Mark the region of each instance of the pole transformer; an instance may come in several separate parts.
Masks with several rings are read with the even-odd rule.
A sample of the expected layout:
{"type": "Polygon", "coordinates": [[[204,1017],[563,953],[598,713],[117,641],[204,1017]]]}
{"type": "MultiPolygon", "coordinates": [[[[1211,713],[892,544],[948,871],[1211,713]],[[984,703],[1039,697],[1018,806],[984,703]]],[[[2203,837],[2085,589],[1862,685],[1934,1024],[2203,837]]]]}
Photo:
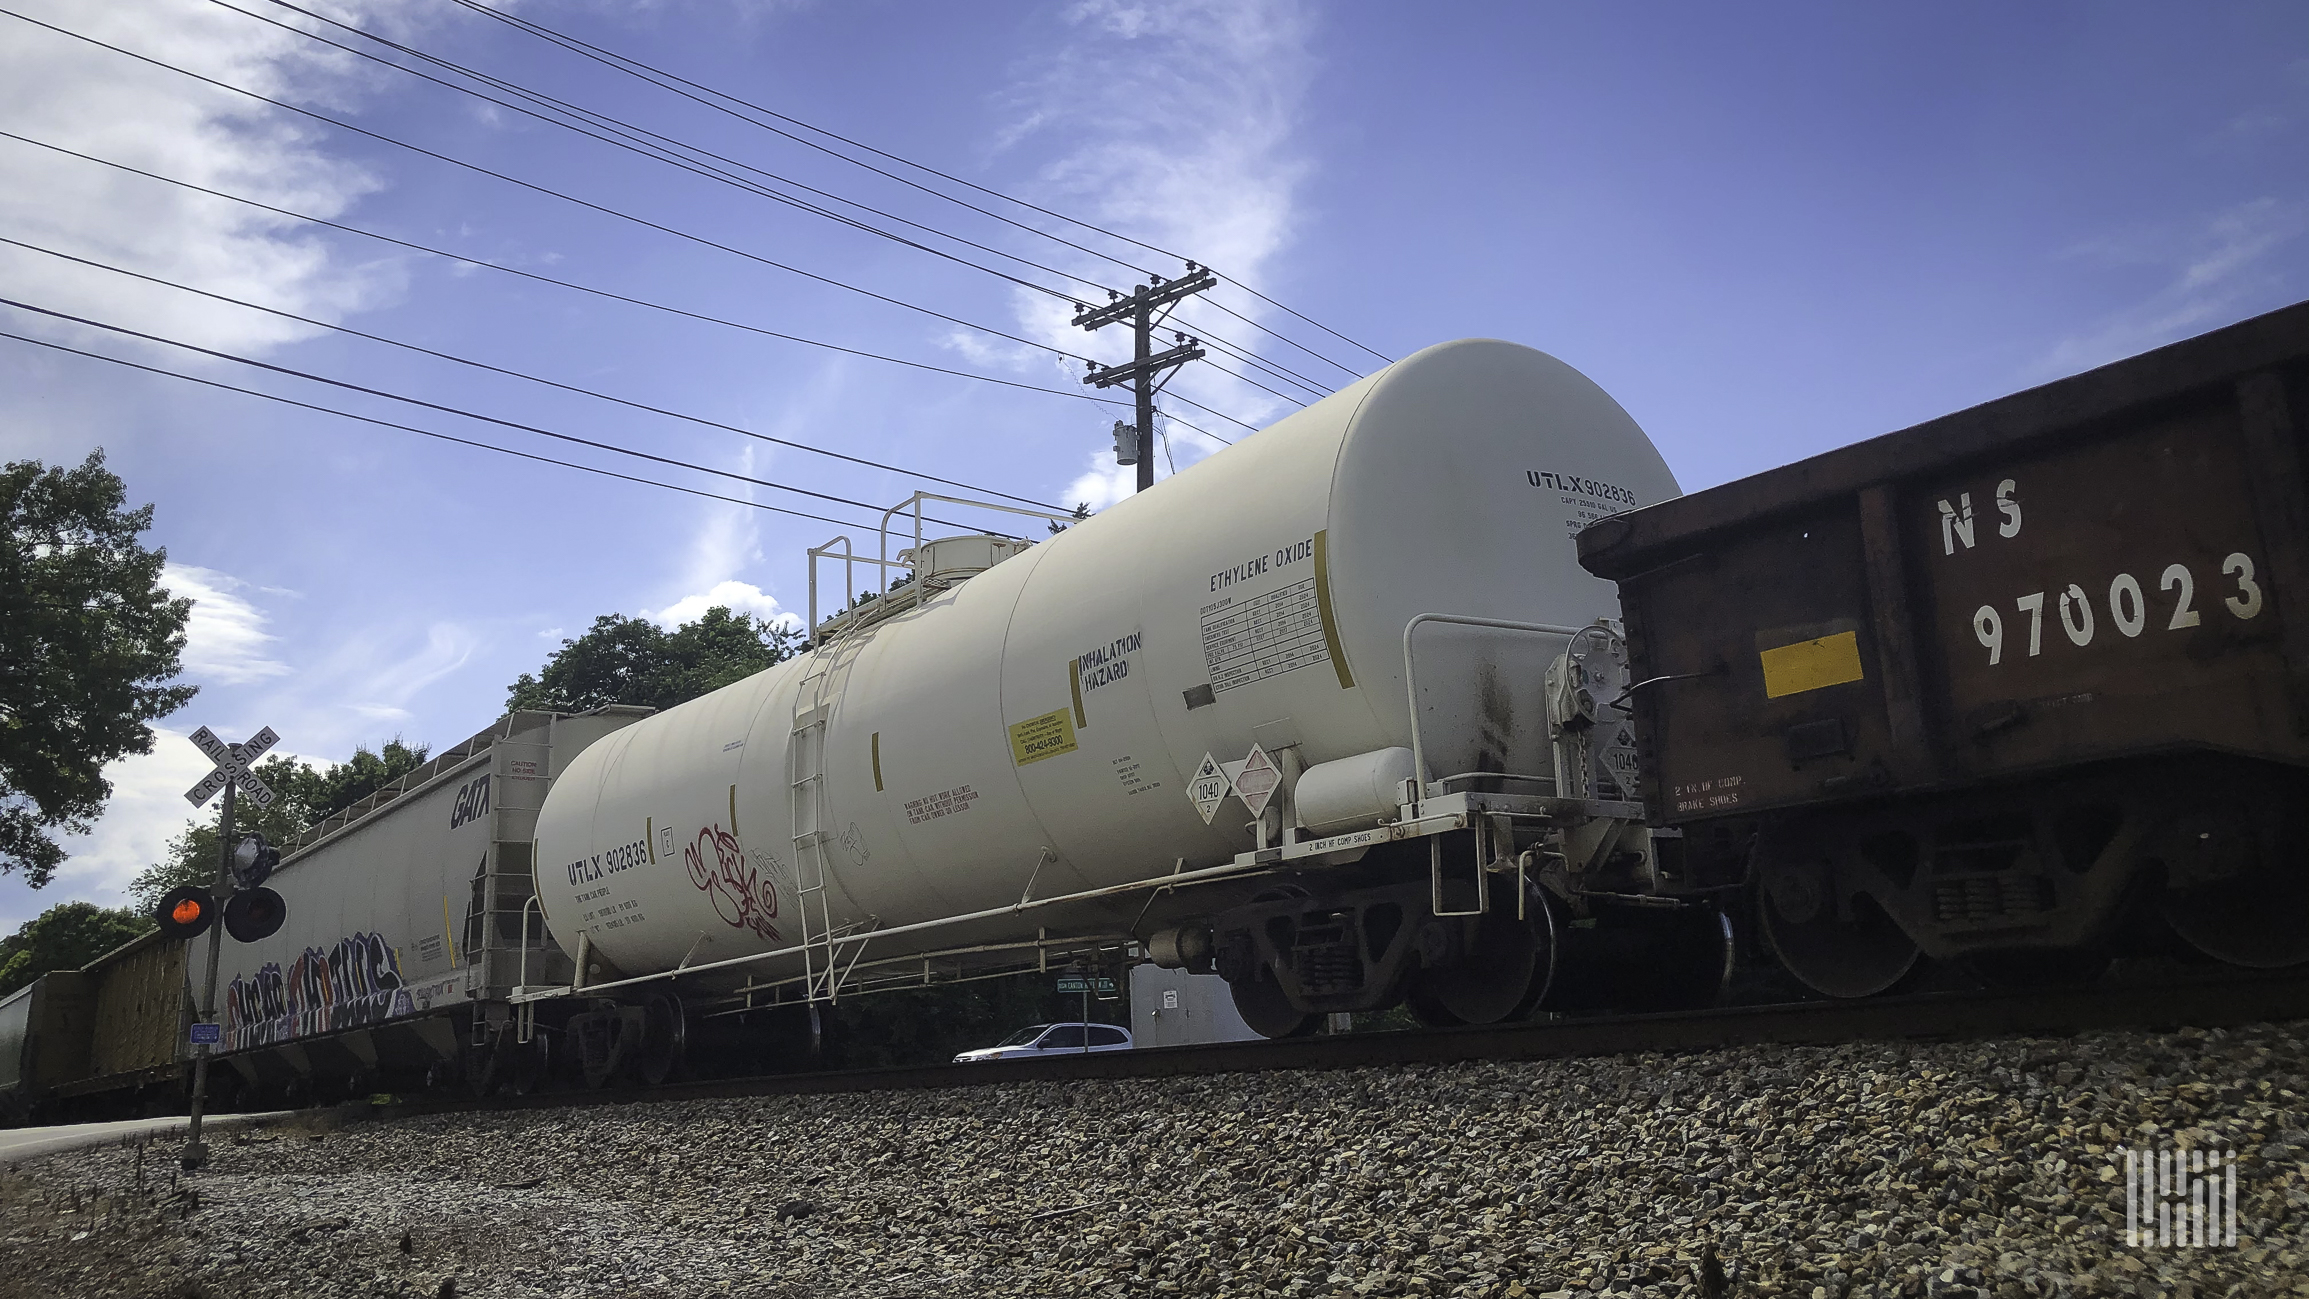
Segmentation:
{"type": "Polygon", "coordinates": [[[1129,323],[1134,335],[1133,361],[1117,366],[1101,366],[1094,362],[1082,382],[1101,389],[1128,385],[1135,396],[1138,449],[1136,490],[1145,491],[1154,481],[1154,397],[1166,379],[1158,380],[1184,363],[1207,355],[1198,340],[1176,332],[1173,346],[1159,353],[1153,351],[1153,335],[1170,308],[1188,296],[1214,288],[1218,280],[1212,272],[1189,261],[1187,276],[1167,281],[1155,275],[1128,296],[1115,294],[1109,304],[1098,308],[1080,307],[1072,323],[1092,332],[1110,324],[1129,323]]]}

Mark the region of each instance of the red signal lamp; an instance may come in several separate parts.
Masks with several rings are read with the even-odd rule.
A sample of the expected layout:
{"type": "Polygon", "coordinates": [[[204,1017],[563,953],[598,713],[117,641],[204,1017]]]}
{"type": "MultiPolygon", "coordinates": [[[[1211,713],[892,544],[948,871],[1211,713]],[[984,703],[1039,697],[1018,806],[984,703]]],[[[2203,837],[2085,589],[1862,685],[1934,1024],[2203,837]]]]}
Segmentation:
{"type": "Polygon", "coordinates": [[[199,885],[185,885],[172,890],[163,897],[156,908],[155,918],[164,935],[170,939],[187,940],[205,933],[216,920],[218,909],[211,890],[199,885]]]}

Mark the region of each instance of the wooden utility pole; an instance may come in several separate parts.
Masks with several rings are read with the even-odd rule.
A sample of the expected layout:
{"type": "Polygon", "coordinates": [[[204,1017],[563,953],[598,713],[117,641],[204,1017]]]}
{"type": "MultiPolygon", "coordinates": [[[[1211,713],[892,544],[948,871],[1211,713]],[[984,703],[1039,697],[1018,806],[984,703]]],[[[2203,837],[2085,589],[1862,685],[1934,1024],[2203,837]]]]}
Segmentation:
{"type": "Polygon", "coordinates": [[[1186,277],[1166,281],[1156,276],[1127,296],[1116,294],[1105,307],[1079,309],[1072,322],[1091,332],[1110,324],[1129,322],[1134,334],[1133,361],[1108,368],[1094,364],[1082,382],[1103,389],[1120,385],[1130,385],[1136,400],[1136,435],[1138,448],[1136,490],[1147,490],[1154,482],[1154,398],[1161,386],[1157,377],[1206,354],[1197,340],[1180,333],[1174,334],[1174,346],[1159,353],[1152,352],[1152,335],[1162,322],[1155,315],[1189,296],[1215,287],[1217,280],[1211,272],[1190,262],[1186,277]]]}

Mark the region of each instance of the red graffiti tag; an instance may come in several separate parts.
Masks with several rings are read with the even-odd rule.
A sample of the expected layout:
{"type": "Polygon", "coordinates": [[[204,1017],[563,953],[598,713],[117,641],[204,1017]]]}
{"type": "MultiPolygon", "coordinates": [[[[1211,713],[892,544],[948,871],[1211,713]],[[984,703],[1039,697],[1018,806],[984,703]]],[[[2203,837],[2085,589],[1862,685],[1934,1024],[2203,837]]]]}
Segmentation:
{"type": "Polygon", "coordinates": [[[694,886],[710,893],[715,910],[732,927],[748,928],[766,940],[778,941],[781,935],[771,922],[779,912],[775,889],[756,867],[746,861],[736,837],[717,825],[699,832],[694,842],[685,848],[685,864],[694,886]]]}

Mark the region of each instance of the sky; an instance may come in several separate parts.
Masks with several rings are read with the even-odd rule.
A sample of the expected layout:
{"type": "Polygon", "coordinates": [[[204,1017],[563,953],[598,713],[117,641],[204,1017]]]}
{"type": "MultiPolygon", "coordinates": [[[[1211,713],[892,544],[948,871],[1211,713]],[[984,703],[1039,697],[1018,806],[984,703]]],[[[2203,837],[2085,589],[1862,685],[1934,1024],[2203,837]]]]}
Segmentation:
{"type": "Polygon", "coordinates": [[[1201,262],[1224,282],[1179,320],[1240,354],[1185,368],[1169,388],[1165,475],[1382,363],[1454,337],[1496,336],[1548,350],[1597,380],[1646,428],[1687,491],[1718,484],[2309,298],[2309,5],[2273,3],[1398,5],[1356,0],[992,0],[971,6],[794,0],[399,0],[3,0],[0,167],[0,297],[96,324],[0,306],[1,459],[75,465],[97,447],[154,519],[172,591],[195,600],[183,668],[198,698],[158,724],[154,753],[113,764],[108,811],[43,891],[0,876],[0,931],[73,898],[113,905],[192,813],[181,796],[209,767],[184,736],[203,724],[234,740],[271,724],[288,752],[327,762],[396,737],[444,747],[490,724],[514,679],[607,612],[679,623],[713,604],[787,617],[807,606],[805,551],[922,489],[1104,508],[1129,488],[1078,358],[1121,359],[1126,337],[1071,329],[1072,304],[1201,262]],[[596,131],[674,142],[748,186],[701,175],[411,74],[486,90],[421,53],[593,115],[596,131]],[[727,502],[495,453],[39,346],[41,342],[728,498],[727,502]],[[682,77],[692,99],[626,73],[615,55],[682,77]],[[944,257],[806,209],[809,203],[935,248],[944,257]],[[603,53],[588,59],[503,17],[571,36],[603,53]],[[642,451],[698,468],[643,461],[534,430],[642,451]]]}

